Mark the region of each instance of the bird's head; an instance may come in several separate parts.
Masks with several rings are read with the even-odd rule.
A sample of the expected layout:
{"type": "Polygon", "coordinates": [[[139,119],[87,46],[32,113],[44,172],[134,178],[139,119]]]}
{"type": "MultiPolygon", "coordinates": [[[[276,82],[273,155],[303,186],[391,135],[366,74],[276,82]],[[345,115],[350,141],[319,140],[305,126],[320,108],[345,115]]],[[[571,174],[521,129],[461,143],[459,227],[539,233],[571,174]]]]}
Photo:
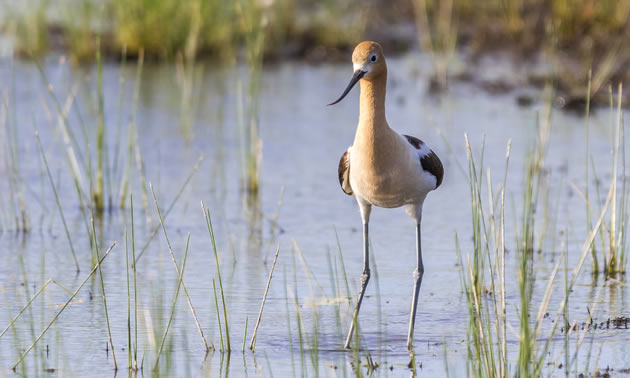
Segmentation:
{"type": "Polygon", "coordinates": [[[371,81],[387,73],[387,68],[384,55],[381,47],[377,42],[369,41],[365,41],[358,44],[353,51],[352,60],[354,73],[350,82],[339,99],[328,105],[333,105],[339,102],[348,94],[355,84],[362,79],[364,80],[371,81]]]}

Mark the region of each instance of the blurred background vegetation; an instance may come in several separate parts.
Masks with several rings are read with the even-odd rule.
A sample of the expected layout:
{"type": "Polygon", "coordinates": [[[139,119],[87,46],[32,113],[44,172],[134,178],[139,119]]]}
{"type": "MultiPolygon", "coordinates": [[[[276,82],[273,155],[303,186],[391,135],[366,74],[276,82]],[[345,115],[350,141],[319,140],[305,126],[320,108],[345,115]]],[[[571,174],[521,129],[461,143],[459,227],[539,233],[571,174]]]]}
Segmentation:
{"type": "MultiPolygon", "coordinates": [[[[246,56],[254,35],[261,40],[259,44],[265,61],[292,58],[319,60],[346,59],[353,46],[360,40],[373,39],[382,42],[390,54],[417,47],[433,56],[435,83],[440,87],[446,85],[449,64],[455,52],[474,62],[486,54],[508,52],[515,62],[543,59],[554,63],[554,73],[548,77],[531,77],[531,84],[552,80],[555,87],[581,101],[592,69],[593,93],[613,82],[625,81],[629,75],[624,68],[630,63],[630,0],[350,0],[52,0],[25,0],[18,2],[6,0],[2,7],[0,33],[10,40],[11,51],[25,57],[38,57],[51,50],[63,50],[76,63],[93,62],[98,45],[108,59],[139,56],[141,50],[147,59],[160,60],[175,59],[179,56],[189,59],[218,59],[228,63],[241,55],[246,56]]],[[[602,102],[607,102],[608,93],[604,93],[602,102]]]]}

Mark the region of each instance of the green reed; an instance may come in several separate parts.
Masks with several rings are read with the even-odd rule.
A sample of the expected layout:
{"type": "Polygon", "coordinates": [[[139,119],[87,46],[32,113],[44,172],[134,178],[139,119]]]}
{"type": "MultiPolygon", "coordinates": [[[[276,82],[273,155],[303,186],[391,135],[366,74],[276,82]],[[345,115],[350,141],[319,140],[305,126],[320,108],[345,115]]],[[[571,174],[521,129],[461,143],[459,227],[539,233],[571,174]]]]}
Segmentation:
{"type": "MultiPolygon", "coordinates": [[[[107,303],[107,298],[105,289],[105,285],[101,268],[101,264],[99,262],[98,267],[103,304],[105,315],[108,333],[109,341],[112,351],[113,360],[114,366],[114,370],[117,371],[118,369],[116,358],[115,349],[113,342],[111,331],[108,308],[107,303]]],[[[92,217],[91,221],[92,231],[92,237],[93,245],[96,255],[97,261],[101,261],[100,256],[96,232],[94,224],[94,220],[92,217]]]]}
{"type": "MultiPolygon", "coordinates": [[[[152,193],[155,206],[160,222],[161,227],[167,244],[170,256],[175,268],[176,273],[181,274],[169,239],[167,233],[164,223],[164,220],[162,216],[152,184],[150,184],[151,193],[152,193]]],[[[196,312],[191,300],[186,286],[182,278],[180,284],[183,290],[189,306],[192,315],[195,322],[206,351],[210,349],[203,332],[203,330],[196,314],[196,312]]],[[[179,292],[179,285],[178,290],[179,292]]]]}
{"type": "MultiPolygon", "coordinates": [[[[255,351],[255,344],[257,335],[257,331],[261,321],[265,303],[270,286],[271,281],[273,274],[277,261],[280,249],[280,245],[278,245],[274,258],[267,283],[264,291],[263,298],[260,309],[254,329],[250,343],[249,348],[250,350],[255,351]]],[[[246,335],[246,329],[245,332],[246,335]]]]}
{"type": "Polygon", "coordinates": [[[16,363],[12,367],[14,371],[24,360],[24,359],[46,333],[59,317],[68,306],[85,284],[100,267],[105,258],[107,257],[116,244],[115,241],[102,256],[88,274],[85,279],[81,282],[77,288],[71,295],[68,299],[42,331],[39,335],[33,342],[21,355],[16,363]]]}
{"type": "Polygon", "coordinates": [[[447,88],[449,68],[455,56],[458,33],[458,26],[455,18],[454,11],[455,0],[450,0],[438,2],[430,0],[413,0],[413,2],[416,26],[418,31],[418,39],[422,47],[431,54],[431,61],[433,68],[431,82],[431,86],[437,89],[443,89],[447,88]]]}
{"type": "Polygon", "coordinates": [[[604,274],[608,277],[625,272],[625,266],[627,261],[627,257],[625,249],[626,243],[626,234],[628,218],[628,189],[625,152],[625,142],[623,113],[621,108],[622,96],[622,83],[618,86],[613,148],[611,185],[612,195],[608,228],[608,253],[604,253],[604,274]],[[619,188],[619,176],[621,176],[621,188],[619,188]],[[620,159],[621,161],[621,173],[620,170],[620,159]]]}
{"type": "Polygon", "coordinates": [[[218,301],[215,279],[213,277],[212,281],[213,285],[214,298],[216,314],[217,314],[217,319],[220,336],[220,340],[221,352],[225,352],[226,350],[224,346],[223,331],[221,322],[221,318],[219,306],[218,301]]]}
{"type": "MultiPolygon", "coordinates": [[[[223,350],[229,354],[231,352],[230,339],[228,320],[227,309],[220,268],[214,232],[211,218],[209,209],[205,208],[203,202],[201,202],[201,207],[203,212],[212,246],[213,251],[214,255],[221,296],[224,319],[225,328],[226,344],[226,348],[223,350]]],[[[215,297],[216,295],[216,288],[215,290],[215,297]]],[[[213,287],[214,285],[214,279],[213,281],[213,287]]],[[[218,305],[217,310],[218,312],[218,305]]]]}
{"type": "Polygon", "coordinates": [[[101,55],[100,38],[97,42],[97,49],[96,56],[97,72],[98,120],[96,136],[97,173],[96,178],[96,188],[93,190],[92,195],[95,206],[97,212],[102,212],[105,207],[104,181],[105,139],[105,118],[104,103],[103,80],[103,64],[101,55]]]}
{"type": "MultiPolygon", "coordinates": [[[[62,106],[59,98],[47,76],[43,66],[40,62],[35,61],[36,66],[40,74],[42,81],[46,87],[55,107],[58,117],[57,128],[62,136],[64,151],[64,156],[73,181],[74,187],[82,209],[85,203],[89,203],[86,199],[86,195],[83,186],[83,182],[84,178],[81,169],[81,165],[88,174],[91,184],[91,171],[90,167],[91,159],[85,159],[80,150],[80,146],[74,133],[68,122],[68,106],[62,106]]],[[[76,95],[76,91],[73,87],[73,91],[69,95],[65,105],[71,106],[76,95]]],[[[86,149],[89,153],[89,142],[86,138],[86,149]]]]}
{"type": "Polygon", "coordinates": [[[55,201],[63,224],[65,233],[69,244],[72,255],[76,268],[77,273],[80,272],[79,264],[70,234],[59,198],[58,192],[52,177],[46,156],[42,146],[40,138],[38,133],[36,131],[35,135],[40,153],[43,159],[46,169],[49,181],[53,191],[55,197],[55,201]]]}
{"type": "MultiPolygon", "coordinates": [[[[200,156],[191,171],[182,184],[179,189],[177,193],[166,209],[161,216],[163,217],[162,222],[166,219],[178,201],[181,197],[184,191],[198,170],[200,166],[203,161],[203,156],[200,156]]],[[[157,224],[159,225],[154,226],[149,235],[142,248],[135,259],[134,264],[135,265],[148,249],[151,243],[161,228],[161,224],[157,224]]],[[[144,191],[143,193],[143,203],[144,201],[144,191]]],[[[145,203],[145,209],[147,206],[145,203]]]]}
{"type": "Polygon", "coordinates": [[[19,55],[42,56],[49,50],[49,21],[50,0],[30,0],[23,2],[27,4],[22,10],[3,5],[3,8],[6,12],[4,26],[0,28],[4,32],[8,32],[13,35],[15,39],[16,51],[19,55]]]}
{"type": "MultiPolygon", "coordinates": [[[[625,131],[622,107],[622,85],[619,84],[617,94],[617,104],[614,103],[612,88],[609,88],[612,141],[611,178],[609,187],[612,192],[612,196],[609,215],[602,225],[602,231],[600,235],[601,263],[597,253],[597,248],[595,242],[591,247],[592,273],[596,276],[602,272],[606,278],[613,278],[620,274],[624,274],[627,263],[626,241],[627,237],[627,227],[629,216],[628,201],[630,197],[630,186],[627,179],[626,155],[625,150],[625,131]]],[[[588,230],[592,229],[591,212],[603,208],[598,198],[601,198],[601,186],[594,158],[590,153],[589,146],[589,127],[587,118],[586,136],[585,188],[583,193],[574,187],[585,201],[588,230]],[[590,194],[590,171],[592,171],[592,179],[595,183],[595,199],[590,194]],[[589,171],[589,164],[593,168],[589,171]]],[[[590,111],[587,105],[587,117],[590,111]]]]}
{"type": "Polygon", "coordinates": [[[160,344],[159,348],[157,352],[157,357],[155,363],[154,370],[157,371],[159,366],[160,357],[162,353],[169,330],[173,320],[176,308],[177,301],[179,294],[180,288],[184,287],[183,286],[183,276],[186,264],[188,253],[190,241],[190,233],[188,233],[186,245],[183,260],[181,266],[177,269],[179,274],[178,283],[176,287],[176,291],[173,298],[171,308],[170,315],[162,338],[160,344]]]}
{"type": "MultiPolygon", "coordinates": [[[[20,155],[18,149],[20,143],[18,131],[16,90],[15,69],[14,62],[11,60],[11,72],[10,87],[7,96],[3,98],[0,107],[0,125],[4,125],[5,134],[3,139],[6,141],[5,147],[5,151],[8,192],[9,197],[7,206],[10,210],[10,214],[5,214],[10,218],[6,222],[6,228],[15,230],[19,232],[28,232],[31,228],[25,196],[25,185],[22,178],[20,155]]],[[[0,213],[0,232],[3,229],[1,217],[5,215],[3,209],[0,213]]]]}
{"type": "MultiPolygon", "coordinates": [[[[138,370],[137,358],[138,346],[138,303],[137,280],[136,258],[135,249],[135,237],[134,214],[133,195],[131,192],[130,197],[130,204],[131,226],[132,257],[133,276],[134,288],[134,327],[133,370],[136,371],[138,370]]],[[[130,350],[132,345],[129,345],[130,350]]]]}
{"type": "MultiPolygon", "coordinates": [[[[526,172],[522,188],[522,205],[520,217],[515,226],[518,230],[516,240],[516,274],[518,281],[518,302],[516,313],[519,321],[517,358],[512,363],[508,357],[508,341],[505,279],[506,275],[505,206],[505,199],[510,149],[509,142],[502,186],[495,190],[493,186],[490,171],[487,172],[487,189],[482,188],[483,148],[478,165],[466,136],[466,148],[468,160],[468,178],[470,186],[473,234],[472,255],[463,262],[459,240],[456,234],[456,243],[461,269],[461,281],[467,299],[469,316],[468,336],[468,373],[474,376],[503,377],[514,374],[518,376],[540,376],[550,355],[549,348],[562,318],[567,319],[569,296],[576,282],[586,257],[592,255],[593,242],[603,226],[608,207],[613,205],[614,187],[610,188],[605,204],[600,208],[598,219],[590,230],[580,251],[580,257],[570,277],[565,275],[564,293],[552,327],[547,335],[541,335],[543,317],[548,312],[549,304],[561,263],[566,263],[567,253],[556,263],[546,283],[544,293],[538,304],[538,310],[534,315],[533,293],[536,277],[533,255],[536,237],[545,238],[546,232],[535,233],[535,225],[541,213],[547,218],[549,212],[537,209],[538,198],[548,195],[549,188],[544,167],[549,138],[550,122],[550,109],[542,121],[538,123],[536,143],[525,161],[526,172]],[[488,205],[484,206],[482,199],[484,190],[487,194],[488,205]]],[[[573,358],[569,362],[569,340],[565,339],[565,361],[574,366],[577,354],[583,339],[583,334],[576,344],[573,358]]],[[[543,206],[549,206],[549,201],[543,201],[543,206]]]]}
{"type": "Polygon", "coordinates": [[[238,111],[240,143],[241,178],[246,192],[255,199],[258,195],[260,182],[260,168],[262,161],[262,139],[260,139],[259,111],[260,93],[262,78],[263,57],[265,38],[265,30],[262,15],[263,10],[257,6],[253,0],[246,0],[246,4],[237,7],[241,25],[245,33],[246,62],[248,71],[247,82],[247,93],[243,96],[240,80],[237,84],[237,90],[240,97],[238,111]]]}
{"type": "MultiPolygon", "coordinates": [[[[124,233],[125,245],[125,265],[126,273],[127,295],[127,347],[128,367],[129,371],[134,371],[133,362],[133,355],[136,348],[132,342],[131,315],[131,290],[129,270],[129,247],[128,245],[129,241],[127,231],[126,229],[124,233]]],[[[134,328],[138,326],[135,323],[134,328]]]]}

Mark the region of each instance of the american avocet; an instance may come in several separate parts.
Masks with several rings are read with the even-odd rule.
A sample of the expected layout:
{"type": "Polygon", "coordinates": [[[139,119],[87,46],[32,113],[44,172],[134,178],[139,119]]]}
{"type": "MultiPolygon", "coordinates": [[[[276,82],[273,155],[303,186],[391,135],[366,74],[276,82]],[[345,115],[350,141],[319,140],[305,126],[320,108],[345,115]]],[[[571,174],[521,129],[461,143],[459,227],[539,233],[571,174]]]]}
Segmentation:
{"type": "Polygon", "coordinates": [[[406,212],[416,221],[417,253],[417,265],[413,273],[414,285],[408,334],[407,348],[412,352],[415,319],[419,292],[424,270],[421,249],[421,220],[423,203],[428,193],[440,186],[443,176],[443,166],[437,155],[422,141],[412,136],[401,135],[389,127],[385,114],[385,104],[387,69],[385,58],[381,47],[377,42],[365,41],[355,47],[352,57],[354,72],[352,79],[339,99],[328,105],[333,105],[341,101],[358,81],[360,85],[360,104],[359,121],[355,136],[354,142],[342,156],[339,164],[338,173],[342,189],[346,194],[355,196],[359,206],[363,224],[364,266],[361,278],[361,288],[344,348],[349,348],[362,301],[370,276],[368,248],[368,225],[372,205],[386,208],[405,207],[406,212]]]}

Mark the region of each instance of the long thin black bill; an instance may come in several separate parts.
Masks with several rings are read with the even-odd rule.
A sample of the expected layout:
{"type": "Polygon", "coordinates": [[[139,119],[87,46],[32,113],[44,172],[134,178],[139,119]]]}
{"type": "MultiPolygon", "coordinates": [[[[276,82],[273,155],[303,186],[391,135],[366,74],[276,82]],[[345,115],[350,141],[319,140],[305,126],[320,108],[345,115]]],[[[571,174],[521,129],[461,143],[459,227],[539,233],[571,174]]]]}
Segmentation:
{"type": "Polygon", "coordinates": [[[328,105],[328,106],[337,104],[338,103],[348,94],[353,87],[360,79],[364,77],[367,72],[365,71],[360,70],[356,70],[353,75],[353,77],[341,96],[335,101],[329,104],[328,105]]]}

